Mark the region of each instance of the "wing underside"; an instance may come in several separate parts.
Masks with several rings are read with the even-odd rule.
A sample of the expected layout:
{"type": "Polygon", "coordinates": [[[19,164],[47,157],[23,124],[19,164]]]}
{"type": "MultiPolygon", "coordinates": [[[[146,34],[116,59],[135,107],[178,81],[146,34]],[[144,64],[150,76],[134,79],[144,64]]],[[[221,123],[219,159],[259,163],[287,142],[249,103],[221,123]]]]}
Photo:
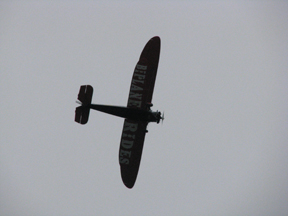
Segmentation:
{"type": "Polygon", "coordinates": [[[132,188],[134,186],[137,176],[140,164],[142,154],[143,146],[146,132],[147,122],[135,121],[125,119],[123,129],[120,146],[119,153],[119,162],[121,170],[121,175],[123,182],[128,188],[132,188]]]}
{"type": "MultiPolygon", "coordinates": [[[[159,59],[160,51],[160,37],[152,37],[145,46],[135,67],[132,79],[131,84],[128,100],[127,107],[132,108],[144,110],[150,109],[150,106],[146,105],[151,104],[157,71],[159,59]]],[[[142,121],[136,121],[125,119],[121,139],[119,153],[119,161],[121,170],[121,174],[123,182],[128,188],[132,188],[134,186],[137,176],[140,164],[143,148],[144,141],[148,122],[142,121]]]]}

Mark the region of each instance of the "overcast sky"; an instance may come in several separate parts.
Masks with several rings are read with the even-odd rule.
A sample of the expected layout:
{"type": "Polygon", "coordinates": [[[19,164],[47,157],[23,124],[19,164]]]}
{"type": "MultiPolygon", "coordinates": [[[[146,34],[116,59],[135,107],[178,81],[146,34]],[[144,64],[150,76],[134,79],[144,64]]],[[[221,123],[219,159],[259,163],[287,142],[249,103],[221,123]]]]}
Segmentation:
{"type": "Polygon", "coordinates": [[[143,215],[256,216],[287,215],[288,209],[288,95],[288,41],[288,1],[162,1],[128,1],[0,1],[0,82],[1,110],[0,121],[1,126],[0,143],[0,215],[6,216],[73,215],[143,215]],[[123,124],[123,119],[91,110],[89,122],[84,126],[74,122],[75,103],[80,85],[89,84],[94,87],[93,103],[117,105],[126,105],[133,71],[144,46],[150,38],[157,35],[161,37],[161,52],[153,99],[154,110],[166,111],[164,125],[149,124],[137,181],[133,189],[127,189],[121,181],[118,153],[123,124]]]}

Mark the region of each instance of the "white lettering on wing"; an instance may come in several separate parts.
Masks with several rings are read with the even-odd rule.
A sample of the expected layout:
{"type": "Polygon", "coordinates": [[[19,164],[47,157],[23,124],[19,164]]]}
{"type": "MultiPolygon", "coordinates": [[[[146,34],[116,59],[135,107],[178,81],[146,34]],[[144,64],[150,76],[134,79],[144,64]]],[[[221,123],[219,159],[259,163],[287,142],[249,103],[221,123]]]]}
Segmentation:
{"type": "Polygon", "coordinates": [[[138,123],[130,123],[126,121],[125,121],[124,125],[124,129],[125,133],[127,131],[135,132],[136,131],[138,127],[138,123]]]}
{"type": "Polygon", "coordinates": [[[133,99],[131,98],[141,100],[142,98],[142,94],[131,92],[130,91],[129,98],[133,99]]]}
{"type": "Polygon", "coordinates": [[[142,104],[143,88],[144,83],[146,75],[145,76],[146,72],[147,66],[137,64],[133,75],[130,91],[128,101],[128,107],[135,107],[140,108],[142,104]]]}
{"type": "MultiPolygon", "coordinates": [[[[143,65],[137,64],[133,75],[128,101],[128,107],[134,107],[141,108],[143,94],[143,90],[146,74],[147,66],[143,65]]],[[[136,133],[138,127],[138,123],[131,123],[125,120],[124,125],[123,132],[120,147],[119,156],[119,160],[120,164],[129,164],[131,156],[133,153],[130,149],[133,147],[135,138],[135,131],[136,133]]]]}
{"type": "Polygon", "coordinates": [[[131,87],[130,93],[134,91],[141,91],[144,89],[136,85],[132,84],[131,87]]]}
{"type": "Polygon", "coordinates": [[[142,65],[138,65],[137,63],[136,68],[140,70],[145,71],[146,74],[147,66],[142,65]]]}
{"type": "Polygon", "coordinates": [[[129,160],[131,156],[132,152],[130,151],[129,151],[133,146],[135,138],[135,132],[137,131],[138,127],[138,123],[131,123],[126,120],[124,123],[123,131],[122,136],[120,147],[119,156],[119,163],[122,164],[129,164],[130,160],[129,160]]]}
{"type": "Polygon", "coordinates": [[[130,100],[129,98],[128,103],[128,107],[136,107],[140,108],[141,106],[141,101],[130,100]]]}

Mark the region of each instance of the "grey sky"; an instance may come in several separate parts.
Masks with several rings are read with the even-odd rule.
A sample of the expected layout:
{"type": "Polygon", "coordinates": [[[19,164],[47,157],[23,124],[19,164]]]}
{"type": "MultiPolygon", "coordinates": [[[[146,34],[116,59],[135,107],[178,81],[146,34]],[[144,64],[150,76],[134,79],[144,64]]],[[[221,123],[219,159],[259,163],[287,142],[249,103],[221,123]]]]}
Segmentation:
{"type": "Polygon", "coordinates": [[[288,3],[283,1],[148,1],[144,4],[140,1],[84,1],[30,1],[23,3],[19,1],[0,1],[0,94],[1,98],[0,173],[0,215],[183,215],[219,216],[244,215],[286,215],[288,211],[288,167],[287,129],[288,125],[287,75],[288,63],[288,3]],[[123,119],[92,111],[87,125],[82,126],[74,122],[75,102],[80,85],[91,84],[94,88],[93,102],[103,104],[126,105],[133,69],[146,42],[155,35],[161,36],[161,47],[160,60],[153,99],[154,109],[165,110],[165,124],[149,124],[138,177],[133,190],[126,189],[121,180],[118,161],[118,152],[123,123],[123,119]]]}

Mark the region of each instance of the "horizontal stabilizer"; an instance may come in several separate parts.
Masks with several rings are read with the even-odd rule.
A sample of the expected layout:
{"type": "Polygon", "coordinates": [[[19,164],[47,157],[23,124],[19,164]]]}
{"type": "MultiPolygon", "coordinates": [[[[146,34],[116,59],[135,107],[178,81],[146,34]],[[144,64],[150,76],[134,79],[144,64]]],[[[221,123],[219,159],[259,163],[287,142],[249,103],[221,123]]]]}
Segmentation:
{"type": "Polygon", "coordinates": [[[90,85],[82,85],[80,88],[78,96],[78,100],[83,103],[81,104],[85,106],[91,104],[93,92],[93,87],[90,85]]]}
{"type": "Polygon", "coordinates": [[[90,109],[89,105],[91,104],[93,92],[93,87],[89,85],[84,85],[80,87],[80,88],[78,96],[78,100],[83,104],[75,109],[75,121],[81,124],[86,124],[88,121],[89,117],[90,109]]]}
{"type": "Polygon", "coordinates": [[[81,124],[85,124],[87,123],[89,118],[90,108],[84,107],[85,106],[80,106],[76,108],[75,113],[75,121],[81,124]]]}

